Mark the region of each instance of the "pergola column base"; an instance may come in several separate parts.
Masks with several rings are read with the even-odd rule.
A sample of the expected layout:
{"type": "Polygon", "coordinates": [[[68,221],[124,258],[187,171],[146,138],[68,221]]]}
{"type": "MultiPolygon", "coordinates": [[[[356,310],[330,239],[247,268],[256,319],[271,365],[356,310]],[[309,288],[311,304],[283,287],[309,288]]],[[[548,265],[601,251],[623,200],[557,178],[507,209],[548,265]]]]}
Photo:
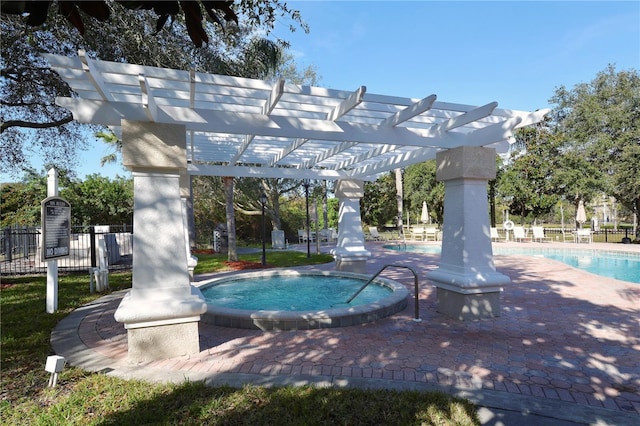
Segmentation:
{"type": "Polygon", "coordinates": [[[128,361],[132,363],[138,363],[170,358],[178,356],[193,355],[200,352],[199,332],[198,323],[202,314],[206,312],[207,304],[199,289],[191,285],[189,294],[180,288],[160,290],[161,294],[153,294],[154,290],[148,291],[134,289],[125,295],[114,315],[116,321],[124,323],[128,336],[128,361]]]}
{"type": "Polygon", "coordinates": [[[499,291],[491,292],[466,294],[439,287],[437,289],[437,311],[451,318],[464,321],[490,319],[500,316],[500,312],[501,308],[499,291]]]}
{"type": "Polygon", "coordinates": [[[457,271],[441,267],[427,273],[427,278],[436,287],[437,303],[436,310],[452,318],[464,321],[491,319],[500,316],[501,307],[500,294],[503,290],[503,285],[510,283],[509,277],[490,269],[482,272],[478,271],[457,271]]]}
{"type": "Polygon", "coordinates": [[[188,355],[194,355],[200,352],[198,322],[200,318],[199,315],[195,321],[161,325],[151,327],[133,328],[128,328],[127,332],[128,344],[128,361],[132,363],[137,363],[146,362],[188,355]],[[154,348],[150,352],[149,348],[154,348]]]}
{"type": "Polygon", "coordinates": [[[364,274],[366,273],[366,263],[370,256],[370,252],[366,251],[361,255],[343,255],[335,254],[336,262],[336,270],[341,271],[357,273],[364,274]]]}

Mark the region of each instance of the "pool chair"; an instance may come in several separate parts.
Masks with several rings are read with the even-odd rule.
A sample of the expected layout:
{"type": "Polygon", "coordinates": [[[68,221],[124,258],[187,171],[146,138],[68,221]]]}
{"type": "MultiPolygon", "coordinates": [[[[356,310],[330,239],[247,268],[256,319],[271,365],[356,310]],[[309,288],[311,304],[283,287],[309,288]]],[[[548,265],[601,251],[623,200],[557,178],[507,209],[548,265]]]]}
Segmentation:
{"type": "Polygon", "coordinates": [[[332,228],[326,228],[328,229],[323,229],[319,231],[319,240],[328,242],[332,241],[337,240],[337,235],[336,231],[332,228]]]}
{"type": "Polygon", "coordinates": [[[492,242],[498,242],[502,239],[501,238],[496,227],[491,227],[490,230],[490,235],[492,242]]]}
{"type": "MultiPolygon", "coordinates": [[[[299,229],[298,232],[299,243],[307,242],[307,231],[303,229],[299,229]]],[[[315,241],[315,232],[310,232],[309,234],[309,238],[311,242],[315,241]]]]}
{"type": "Polygon", "coordinates": [[[373,226],[374,227],[369,227],[369,233],[372,239],[376,241],[380,241],[382,239],[377,229],[377,227],[373,226]]]}
{"type": "Polygon", "coordinates": [[[565,242],[575,242],[575,236],[573,232],[562,229],[563,244],[565,242]]]}
{"type": "Polygon", "coordinates": [[[590,229],[577,229],[575,235],[575,239],[576,243],[581,243],[583,242],[588,243],[592,243],[592,233],[590,229]]]}
{"type": "Polygon", "coordinates": [[[532,240],[526,236],[526,232],[523,226],[517,226],[513,228],[513,233],[514,241],[519,242],[528,242],[532,240]]]}
{"type": "Polygon", "coordinates": [[[532,226],[533,239],[534,243],[535,241],[539,242],[552,241],[551,237],[548,237],[545,235],[544,228],[540,226],[532,226]]]}
{"type": "Polygon", "coordinates": [[[434,240],[432,241],[437,241],[438,234],[438,230],[436,226],[429,226],[425,228],[425,232],[424,235],[425,241],[434,240]]]}
{"type": "Polygon", "coordinates": [[[421,240],[419,241],[424,241],[425,237],[425,228],[423,227],[413,227],[412,229],[411,227],[410,235],[412,240],[416,241],[421,240]]]}

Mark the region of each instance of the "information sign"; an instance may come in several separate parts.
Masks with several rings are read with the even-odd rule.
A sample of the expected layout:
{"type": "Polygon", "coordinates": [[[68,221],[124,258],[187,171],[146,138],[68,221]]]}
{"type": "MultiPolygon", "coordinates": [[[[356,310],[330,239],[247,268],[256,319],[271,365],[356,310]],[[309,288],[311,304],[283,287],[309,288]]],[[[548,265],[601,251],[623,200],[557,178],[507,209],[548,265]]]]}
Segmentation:
{"type": "Polygon", "coordinates": [[[59,197],[49,197],[41,202],[41,215],[43,235],[42,238],[42,261],[46,261],[69,256],[70,252],[70,237],[71,231],[70,227],[71,213],[71,206],[69,202],[59,197]]]}

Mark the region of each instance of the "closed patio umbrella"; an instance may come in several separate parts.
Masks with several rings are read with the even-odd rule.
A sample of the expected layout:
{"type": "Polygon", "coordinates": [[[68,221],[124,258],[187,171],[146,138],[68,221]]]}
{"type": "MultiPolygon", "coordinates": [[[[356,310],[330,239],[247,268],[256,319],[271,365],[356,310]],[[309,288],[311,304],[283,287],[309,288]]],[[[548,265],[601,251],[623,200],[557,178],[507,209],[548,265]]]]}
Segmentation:
{"type": "Polygon", "coordinates": [[[427,205],[426,201],[423,201],[421,216],[421,222],[424,223],[428,223],[429,221],[429,217],[427,205]]]}
{"type": "Polygon", "coordinates": [[[580,228],[585,223],[587,219],[586,217],[586,213],[583,201],[581,199],[576,213],[576,222],[580,223],[580,228]]]}

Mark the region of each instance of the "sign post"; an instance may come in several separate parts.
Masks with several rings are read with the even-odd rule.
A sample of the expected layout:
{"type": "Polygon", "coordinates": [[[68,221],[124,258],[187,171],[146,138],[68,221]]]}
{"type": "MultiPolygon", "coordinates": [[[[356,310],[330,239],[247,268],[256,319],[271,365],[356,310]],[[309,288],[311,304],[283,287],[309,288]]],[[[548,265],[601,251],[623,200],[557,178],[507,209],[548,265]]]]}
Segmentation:
{"type": "Polygon", "coordinates": [[[48,197],[41,202],[42,246],[42,261],[47,261],[47,274],[46,309],[47,313],[54,313],[58,307],[58,266],[57,259],[70,256],[70,217],[71,207],[69,203],[58,195],[58,180],[57,171],[53,168],[48,171],[47,192],[48,197]]]}

